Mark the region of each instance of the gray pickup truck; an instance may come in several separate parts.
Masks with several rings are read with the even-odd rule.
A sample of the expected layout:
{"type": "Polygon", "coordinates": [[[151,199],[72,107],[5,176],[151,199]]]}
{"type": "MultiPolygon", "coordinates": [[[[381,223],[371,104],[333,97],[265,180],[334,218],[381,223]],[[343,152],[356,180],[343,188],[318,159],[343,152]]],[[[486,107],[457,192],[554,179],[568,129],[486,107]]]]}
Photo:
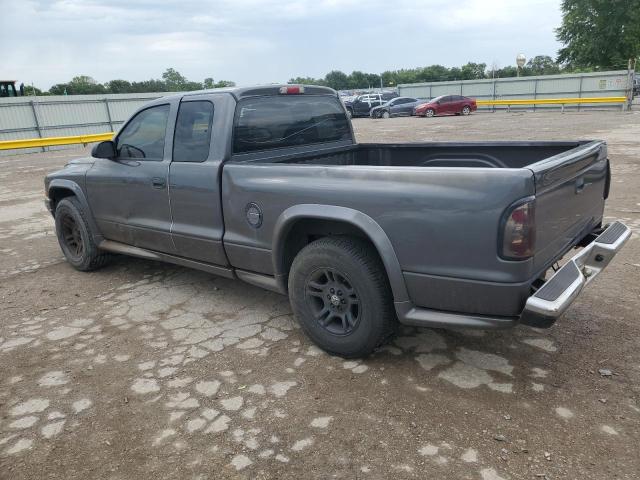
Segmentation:
{"type": "Polygon", "coordinates": [[[562,314],[586,285],[608,264],[632,233],[622,222],[602,226],[604,204],[611,184],[606,145],[603,141],[357,144],[345,108],[334,91],[323,87],[285,85],[200,91],[159,98],[137,111],[111,140],[95,145],[91,158],[75,160],[45,178],[46,205],[54,217],[59,243],[69,263],[81,272],[99,268],[113,253],[169,262],[248,282],[289,296],[294,315],[308,336],[326,351],[346,357],[365,356],[395,333],[398,323],[426,327],[504,328],[524,324],[547,328],[562,314]],[[576,247],[579,251],[559,264],[560,259],[576,247]]]}

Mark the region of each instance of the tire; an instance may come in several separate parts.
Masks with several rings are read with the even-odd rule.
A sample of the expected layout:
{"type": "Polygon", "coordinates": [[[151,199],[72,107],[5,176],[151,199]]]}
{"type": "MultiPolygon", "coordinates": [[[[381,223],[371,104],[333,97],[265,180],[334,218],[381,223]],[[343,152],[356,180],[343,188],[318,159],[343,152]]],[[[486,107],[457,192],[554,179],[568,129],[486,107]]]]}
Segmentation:
{"type": "Polygon", "coordinates": [[[461,111],[462,115],[467,116],[471,113],[471,110],[469,106],[465,105],[461,111]]]}
{"type": "Polygon", "coordinates": [[[393,336],[398,324],[393,305],[393,299],[384,267],[375,250],[370,244],[357,238],[346,237],[325,237],[315,241],[303,248],[295,258],[290,271],[288,284],[290,301],[296,319],[310,339],[326,352],[346,358],[357,358],[366,356],[393,336]]]}
{"type": "Polygon", "coordinates": [[[425,111],[425,117],[434,117],[435,115],[435,110],[430,108],[425,111]]]}
{"type": "Polygon", "coordinates": [[[381,116],[381,117],[385,119],[389,119],[390,117],[390,113],[388,111],[384,111],[381,116]]]}
{"type": "Polygon", "coordinates": [[[55,220],[56,234],[61,248],[67,260],[77,271],[91,271],[103,267],[109,258],[109,254],[99,250],[93,239],[92,231],[85,212],[77,198],[72,196],[62,199],[57,205],[55,211],[55,220]]]}

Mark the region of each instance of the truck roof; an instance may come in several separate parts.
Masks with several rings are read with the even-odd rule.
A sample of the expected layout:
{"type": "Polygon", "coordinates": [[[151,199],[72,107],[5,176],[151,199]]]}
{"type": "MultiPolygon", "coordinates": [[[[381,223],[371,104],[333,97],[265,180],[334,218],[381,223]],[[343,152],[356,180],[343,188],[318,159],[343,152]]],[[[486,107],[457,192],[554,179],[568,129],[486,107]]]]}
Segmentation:
{"type": "MultiPolygon", "coordinates": [[[[181,93],[176,96],[185,96],[198,95],[208,93],[228,93],[232,95],[237,99],[253,96],[279,95],[281,87],[294,87],[299,85],[289,84],[271,84],[267,85],[263,85],[244,87],[226,87],[222,88],[208,89],[181,93]]],[[[303,85],[305,94],[316,94],[337,95],[336,91],[328,87],[311,85],[303,85]]]]}

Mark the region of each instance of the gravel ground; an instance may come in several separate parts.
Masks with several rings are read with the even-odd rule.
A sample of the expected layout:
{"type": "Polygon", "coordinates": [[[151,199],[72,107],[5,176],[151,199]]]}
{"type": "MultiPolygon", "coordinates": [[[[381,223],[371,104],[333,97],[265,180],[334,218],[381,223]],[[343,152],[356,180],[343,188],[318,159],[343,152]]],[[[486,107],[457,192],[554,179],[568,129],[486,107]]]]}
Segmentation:
{"type": "MultiPolygon", "coordinates": [[[[630,479],[639,477],[640,411],[640,244],[637,233],[603,274],[592,283],[559,323],[548,331],[519,327],[509,331],[493,332],[404,329],[394,342],[368,359],[350,362],[323,354],[304,337],[293,320],[287,298],[240,283],[173,266],[121,257],[102,270],[90,274],[76,272],[63,260],[54,233],[52,220],[43,207],[43,174],[63,165],[70,158],[87,154],[87,148],[0,158],[0,365],[0,479],[266,478],[417,478],[458,479],[630,479]]],[[[391,141],[602,138],[608,141],[614,181],[606,212],[608,219],[621,219],[640,232],[640,114],[619,112],[555,113],[502,113],[428,119],[354,120],[359,141],[391,141]]]]}

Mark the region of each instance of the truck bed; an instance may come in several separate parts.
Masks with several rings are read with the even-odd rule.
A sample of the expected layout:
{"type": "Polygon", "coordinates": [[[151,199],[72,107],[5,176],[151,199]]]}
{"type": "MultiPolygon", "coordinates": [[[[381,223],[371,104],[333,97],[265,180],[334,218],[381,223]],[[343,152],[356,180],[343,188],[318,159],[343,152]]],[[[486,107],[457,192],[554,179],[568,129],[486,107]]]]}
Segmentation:
{"type": "Polygon", "coordinates": [[[358,144],[310,151],[274,152],[252,161],[227,163],[223,170],[223,198],[234,199],[223,204],[227,224],[225,244],[230,261],[242,269],[262,265],[260,273],[272,275],[270,251],[274,222],[282,212],[297,204],[338,206],[355,209],[367,215],[383,229],[393,245],[412,301],[416,305],[444,311],[512,316],[520,313],[536,279],[602,222],[604,202],[608,192],[608,166],[606,144],[601,141],[561,142],[422,143],[418,144],[358,144]],[[511,205],[526,198],[535,198],[536,235],[534,255],[526,260],[513,261],[499,257],[501,222],[511,205]],[[258,231],[248,228],[240,209],[252,201],[265,205],[264,226],[258,231]]]}
{"type": "Polygon", "coordinates": [[[343,165],[413,167],[465,167],[488,168],[522,168],[572,150],[588,143],[587,141],[578,141],[574,142],[525,142],[451,143],[359,144],[336,151],[297,155],[274,159],[275,162],[286,163],[320,165],[343,165]]]}

